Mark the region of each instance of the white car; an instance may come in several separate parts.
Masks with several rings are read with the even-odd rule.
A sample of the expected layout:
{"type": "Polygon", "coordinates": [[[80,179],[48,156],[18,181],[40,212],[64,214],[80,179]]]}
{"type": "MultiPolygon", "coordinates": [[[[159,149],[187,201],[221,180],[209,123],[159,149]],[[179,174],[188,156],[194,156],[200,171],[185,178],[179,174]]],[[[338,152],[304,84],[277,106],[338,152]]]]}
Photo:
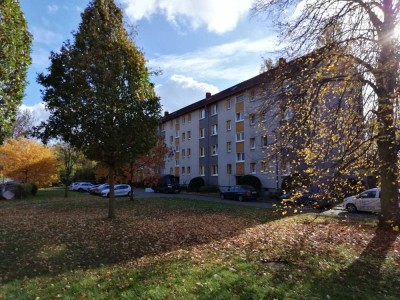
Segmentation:
{"type": "MultiPolygon", "coordinates": [[[[130,196],[131,194],[131,189],[130,185],[126,184],[119,184],[114,186],[114,195],[117,196],[130,196]]],[[[108,188],[101,190],[101,196],[105,197],[109,197],[110,193],[110,189],[108,188]]]]}
{"type": "Polygon", "coordinates": [[[72,185],[72,190],[75,191],[83,192],[88,191],[89,188],[93,187],[93,184],[92,184],[88,182],[78,182],[72,185]]]}
{"type": "MultiPolygon", "coordinates": [[[[370,212],[379,213],[381,210],[380,192],[380,188],[374,188],[365,191],[357,195],[348,197],[344,199],[343,207],[349,212],[366,211],[370,212]]],[[[399,204],[400,207],[400,201],[399,204]]]]}

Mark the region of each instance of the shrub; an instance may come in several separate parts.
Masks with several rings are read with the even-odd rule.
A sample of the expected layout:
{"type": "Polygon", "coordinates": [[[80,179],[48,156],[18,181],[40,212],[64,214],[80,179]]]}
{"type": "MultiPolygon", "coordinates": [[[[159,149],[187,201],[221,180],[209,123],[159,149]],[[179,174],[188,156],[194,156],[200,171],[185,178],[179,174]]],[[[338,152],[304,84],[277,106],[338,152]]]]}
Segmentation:
{"type": "Polygon", "coordinates": [[[38,186],[34,183],[30,184],[32,185],[31,191],[31,195],[34,196],[35,196],[38,190],[38,186]]]}
{"type": "Polygon", "coordinates": [[[16,185],[11,185],[7,187],[7,191],[8,190],[14,193],[15,197],[14,198],[16,199],[20,199],[25,198],[32,193],[32,184],[14,184],[16,185]]]}
{"type": "Polygon", "coordinates": [[[186,189],[190,192],[199,192],[199,189],[203,186],[205,185],[204,179],[201,177],[196,177],[192,179],[191,179],[189,183],[188,189],[186,189]]]}
{"type": "Polygon", "coordinates": [[[249,185],[253,187],[257,190],[260,191],[262,186],[260,179],[258,177],[251,175],[245,175],[241,177],[240,177],[237,182],[240,185],[249,185]]]}
{"type": "Polygon", "coordinates": [[[219,191],[220,191],[218,186],[202,186],[199,188],[199,192],[206,193],[219,193],[219,191]]]}

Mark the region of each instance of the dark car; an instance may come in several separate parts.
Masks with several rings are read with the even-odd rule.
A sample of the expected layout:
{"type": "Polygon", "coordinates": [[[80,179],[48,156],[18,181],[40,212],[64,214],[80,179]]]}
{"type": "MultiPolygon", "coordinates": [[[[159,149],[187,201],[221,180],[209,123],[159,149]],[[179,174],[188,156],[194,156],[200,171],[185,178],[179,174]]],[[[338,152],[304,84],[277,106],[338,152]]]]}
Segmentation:
{"type": "Polygon", "coordinates": [[[248,200],[256,200],[258,195],[257,191],[252,186],[246,185],[236,185],[231,187],[225,188],[221,188],[220,193],[221,200],[222,199],[233,199],[241,201],[248,200]]]}
{"type": "Polygon", "coordinates": [[[174,193],[179,193],[181,189],[178,181],[176,177],[172,175],[164,175],[159,179],[157,183],[153,188],[154,192],[174,193]]]}
{"type": "Polygon", "coordinates": [[[330,208],[332,206],[332,202],[328,199],[321,193],[305,192],[297,192],[295,193],[289,193],[285,194],[280,197],[281,203],[287,206],[310,206],[315,208],[324,209],[330,208]]]}

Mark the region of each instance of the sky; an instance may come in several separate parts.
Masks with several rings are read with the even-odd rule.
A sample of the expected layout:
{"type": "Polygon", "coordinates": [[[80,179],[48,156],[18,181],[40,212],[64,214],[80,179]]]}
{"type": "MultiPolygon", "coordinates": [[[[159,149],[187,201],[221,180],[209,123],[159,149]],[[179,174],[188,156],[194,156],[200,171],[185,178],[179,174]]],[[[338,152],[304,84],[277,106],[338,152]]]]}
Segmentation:
{"type": "MultiPolygon", "coordinates": [[[[123,9],[125,22],[136,27],[137,35],[135,39],[136,45],[144,52],[150,70],[161,70],[162,74],[151,78],[160,97],[163,110],[171,112],[204,98],[206,92],[216,93],[259,74],[263,57],[277,59],[279,46],[277,36],[268,20],[262,20],[252,17],[250,12],[252,0],[116,0],[116,4],[123,9]]],[[[51,51],[58,52],[64,41],[74,38],[71,33],[78,30],[81,14],[89,3],[89,0],[71,0],[67,1],[57,0],[19,0],[28,23],[28,28],[34,38],[32,46],[32,63],[28,72],[28,84],[21,109],[30,109],[37,120],[45,120],[48,115],[41,100],[41,86],[35,82],[38,73],[46,72],[51,51]]]]}

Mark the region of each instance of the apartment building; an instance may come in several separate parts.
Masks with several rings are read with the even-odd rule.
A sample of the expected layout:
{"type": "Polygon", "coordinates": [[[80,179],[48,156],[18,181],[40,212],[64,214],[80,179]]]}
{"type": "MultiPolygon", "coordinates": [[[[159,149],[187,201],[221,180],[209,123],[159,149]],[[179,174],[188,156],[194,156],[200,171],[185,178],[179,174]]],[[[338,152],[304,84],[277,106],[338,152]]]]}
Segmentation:
{"type": "Polygon", "coordinates": [[[261,89],[270,74],[267,72],[240,83],[214,95],[207,93],[203,99],[172,113],[165,113],[161,126],[161,132],[166,145],[174,150],[174,156],[167,159],[162,174],[172,174],[178,177],[180,184],[188,184],[192,178],[201,176],[207,185],[229,186],[236,184],[237,179],[241,176],[250,174],[259,178],[264,188],[272,190],[279,188],[283,177],[288,174],[283,174],[278,158],[263,161],[269,150],[268,146],[276,140],[275,128],[265,128],[263,120],[268,117],[268,112],[260,112],[261,89]]]}

